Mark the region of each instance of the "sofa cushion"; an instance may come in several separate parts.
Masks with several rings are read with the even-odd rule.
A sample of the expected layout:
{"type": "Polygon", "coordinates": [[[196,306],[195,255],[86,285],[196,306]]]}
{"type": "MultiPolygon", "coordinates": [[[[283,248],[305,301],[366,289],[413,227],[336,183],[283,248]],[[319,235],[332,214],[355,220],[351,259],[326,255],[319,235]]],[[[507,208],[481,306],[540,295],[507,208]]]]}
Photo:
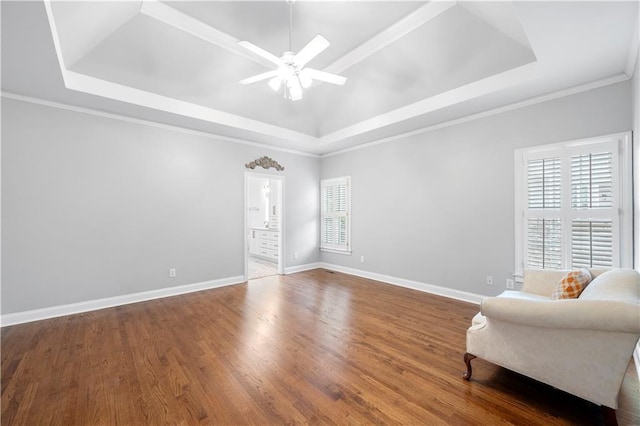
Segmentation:
{"type": "Polygon", "coordinates": [[[499,294],[497,297],[513,299],[539,300],[548,300],[551,299],[547,296],[538,295],[515,290],[506,290],[499,294]]]}
{"type": "Polygon", "coordinates": [[[612,269],[596,277],[586,288],[579,297],[579,299],[595,299],[639,303],[640,299],[640,274],[636,270],[620,268],[622,269],[612,269]]]}
{"type": "Polygon", "coordinates": [[[558,282],[554,291],[550,298],[556,300],[561,299],[574,299],[578,297],[589,283],[591,280],[591,275],[589,271],[585,269],[581,269],[569,272],[558,282]]]}
{"type": "MultiPolygon", "coordinates": [[[[558,270],[528,269],[524,271],[524,280],[521,291],[530,294],[535,294],[543,296],[550,297],[554,291],[559,280],[572,270],[558,270]]],[[[610,269],[611,268],[605,269],[601,268],[597,269],[591,268],[589,271],[593,279],[610,269]]]]}
{"type": "Polygon", "coordinates": [[[550,297],[554,290],[559,280],[571,271],[569,270],[549,270],[533,269],[533,270],[524,270],[524,280],[521,292],[522,291],[531,294],[535,294],[543,296],[550,297]]]}

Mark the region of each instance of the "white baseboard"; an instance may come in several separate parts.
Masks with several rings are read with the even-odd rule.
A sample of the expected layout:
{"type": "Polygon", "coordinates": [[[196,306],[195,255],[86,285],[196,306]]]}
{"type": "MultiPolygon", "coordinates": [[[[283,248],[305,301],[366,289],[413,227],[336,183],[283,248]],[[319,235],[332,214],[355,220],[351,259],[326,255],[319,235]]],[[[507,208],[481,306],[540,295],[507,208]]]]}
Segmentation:
{"type": "MultiPolygon", "coordinates": [[[[244,282],[244,276],[237,276],[221,279],[131,294],[70,304],[0,315],[0,327],[47,319],[140,302],[226,286],[244,282]]],[[[475,304],[480,304],[484,296],[453,289],[370,272],[322,262],[318,262],[286,268],[284,273],[288,274],[321,268],[383,282],[475,304]]],[[[636,360],[639,366],[640,360],[636,360]]]]}
{"type": "Polygon", "coordinates": [[[321,268],[322,264],[318,262],[315,263],[312,263],[285,268],[285,274],[289,274],[294,273],[306,271],[321,268]]]}
{"type": "Polygon", "coordinates": [[[233,277],[155,290],[100,299],[32,310],[14,313],[6,314],[0,316],[0,324],[2,327],[12,325],[80,313],[139,302],[183,294],[230,285],[236,284],[244,282],[244,277],[240,276],[233,277]]]}
{"type": "Polygon", "coordinates": [[[334,271],[379,281],[390,284],[413,289],[449,298],[467,302],[479,305],[486,296],[477,294],[419,282],[375,273],[341,266],[333,264],[324,263],[320,263],[319,267],[334,271]]]}

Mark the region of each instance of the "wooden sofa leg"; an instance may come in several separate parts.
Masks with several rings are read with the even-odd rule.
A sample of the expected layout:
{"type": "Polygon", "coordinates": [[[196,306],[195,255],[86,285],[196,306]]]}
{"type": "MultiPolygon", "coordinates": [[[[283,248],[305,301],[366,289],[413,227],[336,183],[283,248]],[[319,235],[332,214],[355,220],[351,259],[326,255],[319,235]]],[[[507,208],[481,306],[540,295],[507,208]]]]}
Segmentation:
{"type": "Polygon", "coordinates": [[[609,407],[603,406],[601,406],[601,410],[605,426],[616,426],[618,425],[616,415],[616,410],[613,409],[609,407]]]}
{"type": "Polygon", "coordinates": [[[471,377],[472,373],[471,361],[477,357],[473,355],[465,352],[464,357],[464,361],[466,365],[467,369],[467,371],[463,374],[463,378],[468,381],[471,377]]]}

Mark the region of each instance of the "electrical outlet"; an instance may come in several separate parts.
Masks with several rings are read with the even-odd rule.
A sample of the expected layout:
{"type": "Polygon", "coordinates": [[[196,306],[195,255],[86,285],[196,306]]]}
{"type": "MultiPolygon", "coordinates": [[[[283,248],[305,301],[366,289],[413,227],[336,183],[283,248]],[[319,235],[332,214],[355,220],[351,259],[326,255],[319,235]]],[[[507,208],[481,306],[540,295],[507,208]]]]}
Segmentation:
{"type": "Polygon", "coordinates": [[[493,276],[488,275],[487,277],[486,275],[486,284],[489,285],[493,285],[493,276]]]}
{"type": "Polygon", "coordinates": [[[506,288],[509,289],[514,289],[514,280],[512,279],[507,278],[506,281],[506,288]]]}
{"type": "Polygon", "coordinates": [[[298,252],[294,252],[293,257],[294,259],[298,259],[298,252]]]}
{"type": "Polygon", "coordinates": [[[365,263],[365,256],[361,256],[360,259],[360,263],[365,263]]]}
{"type": "Polygon", "coordinates": [[[169,277],[171,278],[175,278],[176,276],[176,269],[169,269],[169,277]]]}

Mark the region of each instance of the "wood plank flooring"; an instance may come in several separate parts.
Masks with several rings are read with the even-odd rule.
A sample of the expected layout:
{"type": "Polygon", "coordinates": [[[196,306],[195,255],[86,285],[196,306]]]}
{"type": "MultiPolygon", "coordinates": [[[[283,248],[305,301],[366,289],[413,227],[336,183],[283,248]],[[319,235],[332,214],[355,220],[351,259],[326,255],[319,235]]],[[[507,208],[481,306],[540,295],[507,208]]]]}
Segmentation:
{"type": "MultiPolygon", "coordinates": [[[[86,425],[294,424],[522,425],[587,425],[601,422],[599,409],[590,403],[478,359],[474,360],[474,375],[470,382],[462,380],[465,332],[478,306],[320,269],[286,276],[275,276],[233,286],[71,316],[2,328],[1,393],[1,425],[86,425]]],[[[623,385],[618,420],[621,425],[640,424],[640,407],[637,376],[631,366],[623,385]]]]}

